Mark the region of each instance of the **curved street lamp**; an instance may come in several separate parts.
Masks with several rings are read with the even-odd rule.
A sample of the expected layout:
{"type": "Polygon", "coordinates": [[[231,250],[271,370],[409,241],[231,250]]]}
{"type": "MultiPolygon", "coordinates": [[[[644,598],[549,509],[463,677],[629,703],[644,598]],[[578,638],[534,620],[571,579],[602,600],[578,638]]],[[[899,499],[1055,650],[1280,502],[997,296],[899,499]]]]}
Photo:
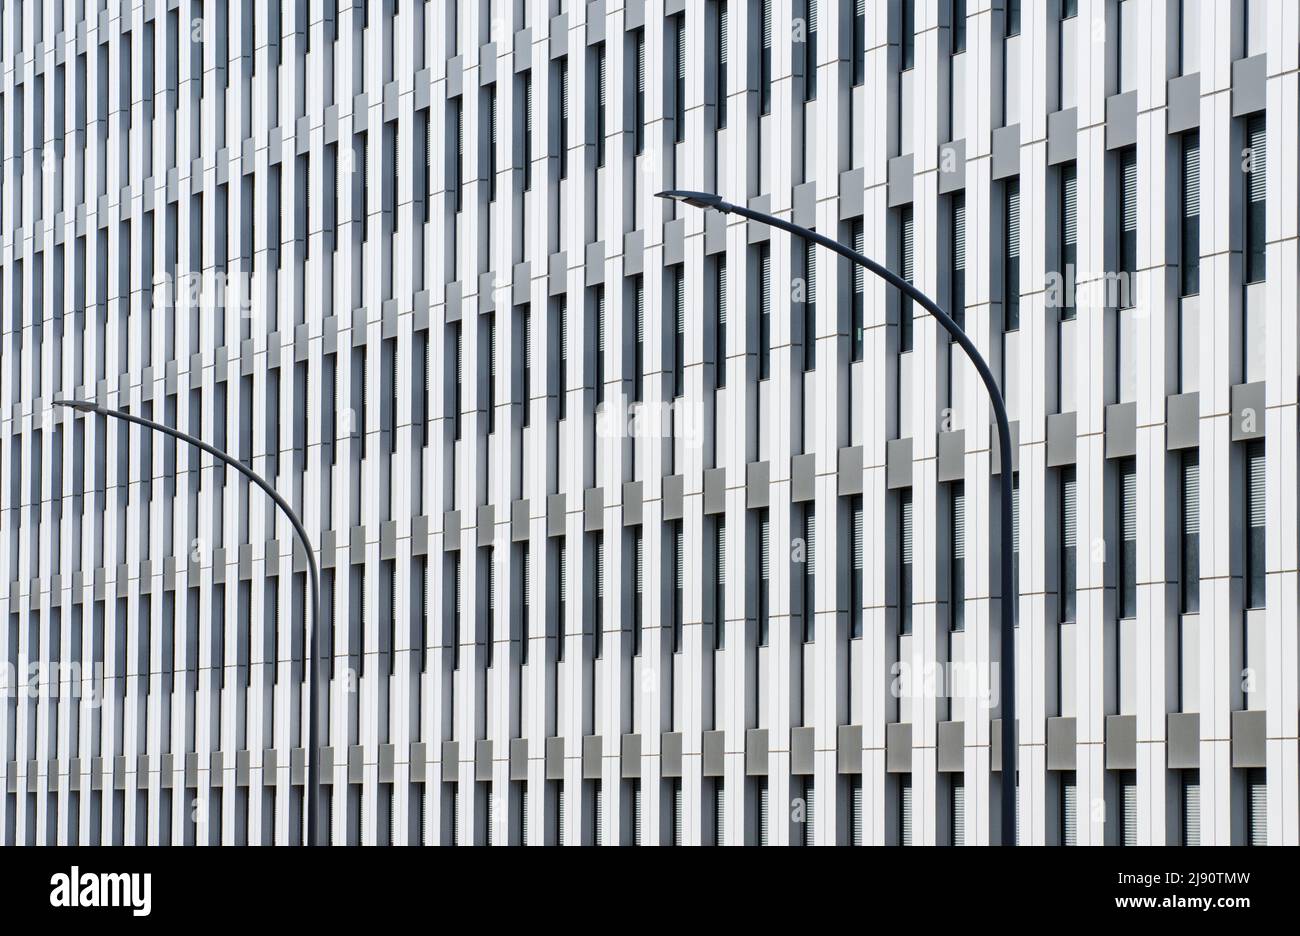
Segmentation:
{"type": "Polygon", "coordinates": [[[1004,399],[990,368],[972,340],[957,323],[930,298],[905,279],[874,260],[831,238],[777,216],[730,203],[713,193],[672,190],[658,193],[660,197],[703,209],[712,209],[780,229],[826,248],[865,268],[899,290],[929,312],[962,348],[980,376],[988,392],[997,423],[1001,471],[1001,643],[1000,698],[1002,708],[1001,729],[1001,840],[1004,845],[1015,845],[1017,801],[1016,791],[1015,636],[1014,613],[1012,501],[1012,459],[1009,422],[1004,399]]]}
{"type": "Polygon", "coordinates": [[[312,627],[310,640],[311,652],[308,671],[311,714],[309,720],[307,750],[307,826],[306,845],[311,846],[318,844],[319,807],[319,728],[324,716],[324,701],[319,692],[325,687],[318,673],[321,653],[320,602],[319,572],[314,547],[300,519],[285,499],[264,479],[239,460],[196,437],[166,425],[127,412],[106,407],[87,401],[72,399],[53,400],[53,405],[126,421],[175,438],[192,445],[238,471],[267,493],[289,520],[306,554],[310,574],[312,627]]]}

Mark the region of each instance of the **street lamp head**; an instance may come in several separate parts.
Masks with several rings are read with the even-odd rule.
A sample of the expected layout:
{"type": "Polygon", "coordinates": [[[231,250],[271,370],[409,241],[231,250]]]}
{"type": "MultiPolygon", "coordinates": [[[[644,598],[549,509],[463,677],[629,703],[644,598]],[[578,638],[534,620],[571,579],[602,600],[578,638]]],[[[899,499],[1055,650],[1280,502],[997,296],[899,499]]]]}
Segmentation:
{"type": "Polygon", "coordinates": [[[95,404],[88,401],[73,399],[57,399],[51,402],[53,406],[63,406],[84,412],[92,412],[95,408],[95,404]]]}
{"type": "Polygon", "coordinates": [[[657,197],[682,202],[693,207],[707,209],[711,208],[726,213],[731,212],[732,206],[717,195],[712,193],[682,190],[671,190],[657,193],[657,197]]]}

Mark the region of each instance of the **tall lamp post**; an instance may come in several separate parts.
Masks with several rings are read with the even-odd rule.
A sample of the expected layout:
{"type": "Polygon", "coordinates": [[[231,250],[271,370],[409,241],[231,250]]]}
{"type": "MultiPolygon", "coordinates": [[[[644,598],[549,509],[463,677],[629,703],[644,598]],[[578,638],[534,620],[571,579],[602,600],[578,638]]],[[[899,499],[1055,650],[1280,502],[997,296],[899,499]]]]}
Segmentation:
{"type": "Polygon", "coordinates": [[[323,682],[319,673],[319,661],[322,651],[322,638],[319,613],[320,601],[319,571],[313,545],[300,519],[286,500],[263,478],[237,459],[196,437],[166,425],[123,411],[76,399],[53,400],[53,405],[122,420],[171,436],[199,449],[238,471],[267,493],[289,520],[305,552],[310,573],[311,635],[309,642],[311,649],[308,671],[311,714],[309,720],[307,750],[307,826],[306,845],[313,846],[319,842],[320,793],[319,770],[319,732],[324,716],[323,682]]]}
{"type": "Polygon", "coordinates": [[[1002,709],[1001,728],[1001,839],[1003,845],[1014,845],[1016,840],[1016,776],[1015,651],[1012,504],[1012,459],[1009,422],[1004,399],[990,368],[972,340],[957,323],[930,298],[902,277],[872,259],[829,237],[776,216],[727,202],[714,193],[674,190],[658,193],[660,197],[703,209],[712,209],[780,229],[829,249],[871,272],[899,290],[929,312],[962,348],[979,374],[987,390],[996,418],[999,438],[1001,502],[1001,645],[1000,696],[1002,709]]]}

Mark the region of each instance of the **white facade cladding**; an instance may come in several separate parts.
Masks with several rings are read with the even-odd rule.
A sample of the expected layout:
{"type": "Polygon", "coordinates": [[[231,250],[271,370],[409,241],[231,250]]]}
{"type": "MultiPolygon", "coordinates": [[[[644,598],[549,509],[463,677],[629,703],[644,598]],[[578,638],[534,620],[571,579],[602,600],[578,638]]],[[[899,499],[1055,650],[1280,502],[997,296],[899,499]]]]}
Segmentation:
{"type": "Polygon", "coordinates": [[[986,844],[998,838],[998,707],[978,690],[998,686],[997,472],[1016,471],[1020,841],[1037,844],[1296,844],[1300,841],[1297,472],[1300,18],[1281,0],[347,0],[334,2],[3,0],[0,10],[0,650],[6,687],[0,730],[0,840],[7,844],[293,844],[303,839],[305,561],[267,498],[182,445],[50,405],[72,395],[165,421],[246,459],[302,513],[323,565],[329,716],[322,762],[335,844],[986,844]],[[979,377],[934,321],[832,255],[756,225],[653,198],[667,187],[711,191],[861,246],[955,312],[1004,380],[1017,463],[1001,466],[979,377]]]}

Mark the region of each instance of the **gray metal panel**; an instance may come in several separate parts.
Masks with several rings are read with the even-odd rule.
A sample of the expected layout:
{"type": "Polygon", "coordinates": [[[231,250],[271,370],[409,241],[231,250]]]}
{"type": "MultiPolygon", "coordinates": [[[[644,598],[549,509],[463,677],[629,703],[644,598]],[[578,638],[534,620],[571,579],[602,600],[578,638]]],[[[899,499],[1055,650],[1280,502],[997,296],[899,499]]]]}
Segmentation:
{"type": "Polygon", "coordinates": [[[1266,767],[1266,712],[1262,710],[1242,710],[1232,712],[1231,729],[1231,767],[1236,768],[1266,767]]]}
{"type": "MultiPolygon", "coordinates": [[[[300,746],[290,750],[290,781],[292,785],[304,785],[306,776],[306,750],[300,746]]],[[[322,783],[326,779],[322,773],[322,783]]]]}
{"type": "Polygon", "coordinates": [[[587,5],[585,22],[586,26],[586,43],[590,45],[605,41],[605,25],[606,7],[605,0],[590,0],[587,5]]]}
{"type": "Polygon", "coordinates": [[[379,744],[378,749],[378,781],[382,783],[390,783],[394,781],[395,763],[395,747],[391,744],[379,744]]]}
{"type": "Polygon", "coordinates": [[[452,323],[462,320],[462,288],[459,282],[447,283],[444,292],[444,322],[452,323]]]}
{"type": "Polygon", "coordinates": [[[681,732],[665,732],[661,734],[660,751],[660,773],[662,777],[669,778],[682,777],[683,759],[683,736],[681,732]]]}
{"type": "Polygon", "coordinates": [[[249,786],[251,770],[251,752],[247,750],[236,751],[235,774],[235,781],[237,786],[249,786]]]}
{"type": "Polygon", "coordinates": [[[584,522],[583,528],[585,532],[598,532],[603,529],[604,509],[604,503],[603,488],[594,487],[584,490],[584,504],[583,508],[584,522]]]}
{"type": "Polygon", "coordinates": [[[1106,103],[1105,143],[1107,150],[1112,150],[1135,145],[1137,141],[1137,91],[1131,91],[1108,97],[1106,103]]]}
{"type": "Polygon", "coordinates": [[[960,481],[964,479],[965,457],[964,429],[938,433],[937,442],[937,480],[941,483],[945,482],[960,481]]]}
{"type": "Polygon", "coordinates": [[[525,499],[512,501],[511,510],[511,542],[526,542],[529,537],[529,501],[525,499]]]}
{"type": "Polygon", "coordinates": [[[528,777],[528,738],[515,738],[510,740],[508,754],[509,779],[513,781],[526,781],[528,777]]]}
{"type": "Polygon", "coordinates": [[[477,544],[481,547],[492,546],[495,541],[496,530],[494,505],[490,504],[478,506],[477,513],[477,544]]]}
{"type": "Polygon", "coordinates": [[[596,780],[601,779],[603,762],[603,735],[587,735],[582,737],[582,765],[583,779],[596,780]]]}
{"type": "MultiPolygon", "coordinates": [[[[184,772],[184,782],[187,787],[192,787],[197,786],[198,780],[198,754],[195,752],[187,752],[185,757],[184,772]]],[[[92,784],[98,774],[97,765],[98,758],[92,758],[91,764],[92,784]]]]}
{"type": "MultiPolygon", "coordinates": [[[[1001,471],[1001,454],[997,428],[994,424],[990,429],[990,470],[992,475],[998,475],[1001,471]]],[[[1009,423],[1011,442],[1012,464],[1012,472],[1019,470],[1019,441],[1020,433],[1018,420],[1014,420],[1009,423]]]]}
{"type": "Polygon", "coordinates": [[[841,172],[839,179],[839,215],[841,221],[863,216],[864,210],[865,175],[862,167],[841,172]]]}
{"type": "Polygon", "coordinates": [[[939,772],[964,772],[965,762],[965,734],[964,721],[939,721],[936,727],[936,764],[939,772]]]}
{"type": "Polygon", "coordinates": [[[792,194],[792,223],[807,227],[816,227],[816,213],[817,191],[815,182],[806,182],[799,185],[794,186],[792,194]]]}
{"type": "Polygon", "coordinates": [[[863,490],[863,446],[851,446],[838,449],[837,469],[838,495],[843,496],[861,494],[863,490]]]}
{"type": "Polygon", "coordinates": [[[770,501],[770,463],[765,461],[747,463],[746,470],[746,509],[753,509],[769,507],[770,501]]]}
{"type": "Polygon", "coordinates": [[[224,759],[222,751],[215,751],[210,753],[209,758],[209,784],[214,787],[224,786],[224,759]]]}
{"type": "Polygon", "coordinates": [[[768,776],[769,748],[769,739],[767,729],[755,728],[746,730],[745,737],[745,771],[747,776],[768,776]]]}
{"type": "Polygon", "coordinates": [[[685,244],[685,218],[678,218],[664,222],[663,233],[663,261],[665,265],[674,265],[684,262],[685,244]]]}
{"type": "Polygon", "coordinates": [[[380,526],[380,560],[394,559],[396,555],[396,521],[383,521],[380,526]]]}
{"type": "Polygon", "coordinates": [[[527,260],[514,264],[512,271],[511,290],[511,301],[515,304],[528,303],[531,292],[531,265],[527,260]]]}
{"type": "Polygon", "coordinates": [[[790,768],[792,775],[808,776],[814,774],[815,760],[815,727],[792,727],[790,737],[790,768]]]}
{"type": "Polygon", "coordinates": [[[707,777],[723,775],[725,756],[725,747],[724,732],[720,730],[702,732],[702,774],[707,777]]]}
{"type": "Polygon", "coordinates": [[[277,776],[279,763],[277,750],[273,748],[263,749],[261,762],[262,780],[264,786],[275,786],[277,781],[277,776]]]}
{"type": "Polygon", "coordinates": [[[1179,76],[1169,79],[1167,86],[1166,111],[1167,129],[1170,134],[1177,134],[1199,127],[1201,102],[1199,71],[1186,75],[1179,76]]]}
{"type": "Polygon", "coordinates": [[[1173,451],[1188,448],[1195,448],[1199,446],[1199,393],[1194,391],[1188,393],[1171,395],[1167,398],[1166,417],[1166,438],[1167,450],[1173,451]]]}
{"type": "Polygon", "coordinates": [[[910,153],[894,157],[889,160],[887,166],[887,202],[889,208],[910,204],[913,200],[913,157],[910,153]]]}
{"type": "Polygon", "coordinates": [[[445,740],[442,742],[440,763],[442,780],[446,782],[455,782],[459,775],[459,743],[451,740],[445,740]]]}
{"type": "MultiPolygon", "coordinates": [[[[160,784],[161,788],[171,789],[174,781],[174,756],[170,753],[159,755],[159,764],[160,784]]],[[[80,759],[72,759],[69,763],[69,783],[70,789],[78,789],[80,781],[80,759]]]]}
{"type": "Polygon", "coordinates": [[[1076,413],[1071,412],[1047,415],[1046,465],[1050,468],[1075,464],[1077,455],[1076,413]]]}
{"type": "Polygon", "coordinates": [[[411,534],[411,551],[413,556],[422,556],[428,554],[428,541],[429,519],[426,515],[412,517],[411,534]]]}
{"type": "Polygon", "coordinates": [[[352,745],[348,747],[347,760],[347,783],[361,783],[364,778],[364,750],[362,745],[352,745]]]}
{"type": "Polygon", "coordinates": [[[1105,740],[1105,767],[1109,770],[1136,770],[1136,715],[1111,715],[1106,717],[1105,740]]]}
{"type": "Polygon", "coordinates": [[[862,772],[863,749],[861,725],[840,725],[837,729],[837,773],[842,774],[858,774],[862,772]]]}
{"type": "Polygon", "coordinates": [[[1234,61],[1232,68],[1232,117],[1240,117],[1265,110],[1267,99],[1266,90],[1267,86],[1266,53],[1234,61]]]}
{"type": "Polygon", "coordinates": [[[661,507],[662,519],[666,521],[681,519],[684,515],[684,475],[676,474],[663,477],[661,495],[662,503],[661,507]]]}
{"type": "Polygon", "coordinates": [[[492,780],[493,744],[492,739],[480,739],[475,742],[474,764],[475,780],[480,782],[492,780]]]}
{"type": "Polygon", "coordinates": [[[703,491],[704,513],[708,515],[723,513],[725,508],[726,470],[722,468],[704,470],[703,491]]]}
{"type": "Polygon", "coordinates": [[[888,440],[886,446],[886,487],[892,490],[910,487],[912,483],[912,438],[903,438],[902,439],[888,440]]]}
{"type": "Polygon", "coordinates": [[[1200,734],[1199,713],[1190,713],[1180,712],[1167,714],[1166,738],[1167,768],[1172,769],[1198,769],[1200,764],[1200,734]]]}
{"type": "Polygon", "coordinates": [[[939,168],[939,194],[948,194],[963,190],[965,186],[966,170],[965,140],[955,140],[940,145],[938,162],[939,168]]]}
{"type": "Polygon", "coordinates": [[[726,235],[727,227],[726,218],[719,212],[707,212],[704,217],[704,251],[707,256],[712,256],[726,251],[726,235]]]}
{"type": "Polygon", "coordinates": [[[641,28],[645,23],[645,0],[624,0],[624,24],[625,32],[641,28]]]}
{"type": "Polygon", "coordinates": [[[622,499],[623,522],[625,526],[633,526],[641,524],[643,520],[643,508],[644,504],[643,485],[642,481],[628,481],[623,483],[622,499]]]}
{"type": "Polygon", "coordinates": [[[1077,111],[1075,107],[1048,113],[1047,122],[1047,156],[1049,165],[1056,165],[1074,160],[1077,156],[1077,111]]]}
{"type": "Polygon", "coordinates": [[[565,494],[561,492],[547,496],[547,526],[546,531],[548,537],[564,535],[565,531],[566,501],[565,494]]]}
{"type": "Polygon", "coordinates": [[[1127,402],[1108,405],[1105,411],[1105,458],[1110,459],[1136,456],[1136,402],[1127,402]]]}
{"type": "Polygon", "coordinates": [[[585,258],[585,284],[589,287],[605,283],[605,246],[603,240],[586,245],[585,258]]]}
{"type": "Polygon", "coordinates": [[[426,742],[411,742],[408,758],[410,778],[412,782],[427,782],[427,766],[428,754],[426,742]]]}
{"type": "Polygon", "coordinates": [[[627,232],[624,236],[623,245],[623,272],[625,276],[633,276],[644,272],[644,232],[640,230],[627,232]]]}
{"type": "Polygon", "coordinates": [[[1046,725],[1046,765],[1048,770],[1075,770],[1077,761],[1077,732],[1075,717],[1048,717],[1046,725]]]}
{"type": "Polygon", "coordinates": [[[1018,175],[1020,170],[1020,132],[1018,123],[1010,126],[994,129],[992,137],[992,176],[995,181],[1018,175]]]}
{"type": "MultiPolygon", "coordinates": [[[[746,222],[746,241],[751,244],[768,242],[771,235],[771,229],[769,225],[751,220],[746,222]]],[[[768,214],[772,213],[771,195],[764,194],[752,197],[747,200],[747,207],[758,212],[768,214]]]]}
{"type": "Polygon", "coordinates": [[[641,759],[642,743],[640,734],[622,734],[620,752],[620,776],[625,779],[636,779],[641,777],[641,759]]]}
{"type": "Polygon", "coordinates": [[[565,741],[563,737],[549,737],[545,739],[544,760],[544,767],[545,779],[552,780],[563,779],[564,773],[565,741]]]}
{"type": "Polygon", "coordinates": [[[548,256],[548,296],[555,296],[565,292],[567,287],[567,276],[568,266],[566,253],[562,251],[548,256]]]}
{"type": "Polygon", "coordinates": [[[1265,437],[1265,383],[1261,381],[1253,383],[1234,385],[1230,389],[1232,417],[1230,428],[1230,437],[1233,442],[1261,439],[1265,437]]]}
{"type": "Polygon", "coordinates": [[[797,503],[812,501],[815,497],[816,456],[812,454],[801,454],[792,456],[791,461],[791,501],[797,503]]]}
{"type": "MultiPolygon", "coordinates": [[[[1001,719],[991,719],[990,726],[990,758],[992,772],[1001,772],[1001,767],[1002,740],[1001,735],[1001,719]]],[[[1018,727],[1017,725],[1016,738],[1018,743],[1018,727]]]]}
{"type": "Polygon", "coordinates": [[[452,510],[444,512],[443,523],[443,547],[446,552],[459,551],[461,536],[461,519],[459,510],[452,510]]]}
{"type": "Polygon", "coordinates": [[[912,725],[908,723],[887,723],[886,728],[886,771],[890,773],[910,773],[912,769],[912,725]]]}

